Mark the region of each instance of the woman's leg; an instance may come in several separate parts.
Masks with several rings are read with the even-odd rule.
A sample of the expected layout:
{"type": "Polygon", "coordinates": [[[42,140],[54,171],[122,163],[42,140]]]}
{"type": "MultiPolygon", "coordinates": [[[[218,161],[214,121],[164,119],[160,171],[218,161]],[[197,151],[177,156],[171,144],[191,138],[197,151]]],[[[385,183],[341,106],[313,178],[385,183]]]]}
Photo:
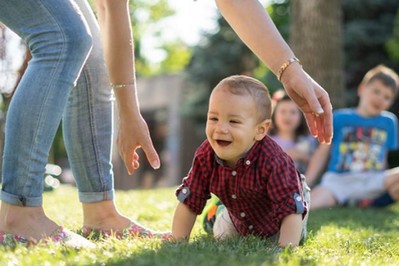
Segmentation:
{"type": "Polygon", "coordinates": [[[0,20],[25,40],[32,54],[32,58],[25,73],[20,82],[13,97],[9,108],[6,122],[5,143],[3,163],[3,184],[1,194],[2,205],[0,211],[0,230],[30,238],[39,239],[53,232],[57,225],[47,218],[42,208],[43,179],[50,148],[59,124],[71,89],[80,73],[91,47],[91,38],[88,28],[73,1],[44,0],[40,1],[10,0],[1,0],[0,5],[0,20]]]}
{"type": "Polygon", "coordinates": [[[83,204],[84,224],[85,228],[93,228],[107,231],[111,230],[118,231],[128,228],[131,222],[128,218],[121,215],[117,210],[113,200],[114,198],[113,176],[111,159],[112,153],[113,106],[112,93],[106,69],[97,22],[89,5],[86,0],[76,0],[89,25],[93,39],[93,48],[80,76],[76,87],[72,91],[63,119],[63,132],[67,151],[72,170],[78,186],[80,200],[83,204]]]}

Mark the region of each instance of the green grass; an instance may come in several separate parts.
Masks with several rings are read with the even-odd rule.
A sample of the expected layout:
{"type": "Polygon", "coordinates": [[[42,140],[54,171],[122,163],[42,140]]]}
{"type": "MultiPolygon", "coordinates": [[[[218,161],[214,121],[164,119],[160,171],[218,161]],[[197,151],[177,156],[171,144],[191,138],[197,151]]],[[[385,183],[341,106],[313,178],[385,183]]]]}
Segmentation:
{"type": "MultiPolygon", "coordinates": [[[[309,218],[309,237],[303,246],[292,250],[283,250],[280,254],[270,242],[253,237],[231,239],[223,242],[219,242],[206,235],[202,229],[198,219],[193,231],[192,238],[189,243],[163,243],[158,240],[132,239],[118,240],[113,238],[97,241],[97,248],[93,250],[76,250],[60,246],[55,244],[38,246],[31,248],[18,247],[13,250],[0,248],[0,265],[130,265],[160,265],[164,266],[173,265],[226,265],[230,266],[259,265],[399,265],[399,203],[385,209],[371,209],[363,210],[351,208],[329,209],[312,212],[309,218]]],[[[157,230],[169,230],[176,201],[173,188],[151,190],[122,192],[118,190],[116,200],[121,212],[145,225],[157,230]]],[[[69,186],[62,186],[54,191],[45,193],[45,206],[47,214],[60,224],[76,231],[80,228],[82,213],[77,197],[76,189],[69,186]]]]}

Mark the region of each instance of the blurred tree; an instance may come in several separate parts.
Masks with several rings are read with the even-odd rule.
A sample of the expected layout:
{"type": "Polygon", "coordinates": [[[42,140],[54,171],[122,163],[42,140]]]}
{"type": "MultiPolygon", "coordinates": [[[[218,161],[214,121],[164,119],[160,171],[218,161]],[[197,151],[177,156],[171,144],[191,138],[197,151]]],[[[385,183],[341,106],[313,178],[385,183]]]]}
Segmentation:
{"type": "MultiPolygon", "coordinates": [[[[273,0],[266,8],[270,16],[284,39],[288,41],[290,33],[291,9],[290,4],[290,0],[273,0]]],[[[275,75],[270,71],[262,64],[254,71],[254,72],[257,77],[263,76],[262,80],[266,83],[269,89],[273,92],[277,90],[282,88],[282,86],[275,75]]]]}
{"type": "Polygon", "coordinates": [[[386,42],[386,45],[387,51],[392,61],[397,62],[395,63],[399,62],[399,8],[398,8],[394,22],[394,24],[391,38],[386,42]]]}
{"type": "MultiPolygon", "coordinates": [[[[130,0],[129,2],[131,19],[135,45],[135,59],[136,71],[138,76],[150,76],[165,73],[172,73],[183,70],[188,63],[190,56],[190,49],[180,40],[164,41],[162,21],[176,13],[169,5],[167,0],[130,0]],[[164,52],[164,58],[160,65],[155,65],[149,60],[149,56],[143,53],[143,38],[150,33],[155,42],[159,44],[157,48],[164,52]]],[[[89,0],[90,3],[94,10],[95,10],[94,0],[89,0]]]]}
{"type": "Polygon", "coordinates": [[[162,45],[163,50],[165,51],[167,55],[165,59],[161,62],[157,73],[178,73],[182,72],[189,62],[191,55],[191,49],[180,41],[176,40],[175,42],[169,42],[162,45]]]}
{"type": "Polygon", "coordinates": [[[366,72],[373,67],[379,64],[384,64],[398,72],[399,70],[399,62],[394,54],[399,52],[399,47],[394,48],[391,41],[396,38],[393,29],[396,15],[399,7],[399,1],[395,0],[345,0],[343,2],[345,33],[344,39],[345,41],[345,67],[347,94],[347,105],[354,106],[357,102],[357,87],[366,72]]]}
{"type": "MultiPolygon", "coordinates": [[[[395,18],[393,32],[392,37],[387,41],[386,46],[389,55],[392,60],[395,64],[399,64],[399,7],[395,18]]],[[[396,114],[396,115],[399,119],[399,95],[398,95],[391,108],[391,111],[396,114]]],[[[399,163],[396,163],[398,164],[394,164],[398,167],[399,163]]],[[[399,72],[399,69],[396,69],[397,72],[399,72]]]]}
{"type": "Polygon", "coordinates": [[[183,108],[183,112],[188,116],[195,119],[201,129],[205,122],[209,94],[213,88],[220,80],[229,75],[236,74],[247,74],[252,75],[252,71],[259,65],[259,61],[256,57],[242,42],[223,17],[219,16],[217,21],[218,27],[218,31],[214,33],[205,33],[201,41],[197,46],[193,48],[193,52],[192,57],[187,68],[187,76],[192,85],[186,91],[183,108]]]}
{"type": "Polygon", "coordinates": [[[342,7],[341,0],[332,0],[328,1],[310,0],[305,1],[297,0],[291,0],[292,16],[290,44],[296,55],[302,62],[307,72],[323,87],[328,91],[334,108],[339,108],[345,105],[343,101],[344,89],[344,84],[343,65],[344,61],[343,44],[342,19],[342,7]]]}

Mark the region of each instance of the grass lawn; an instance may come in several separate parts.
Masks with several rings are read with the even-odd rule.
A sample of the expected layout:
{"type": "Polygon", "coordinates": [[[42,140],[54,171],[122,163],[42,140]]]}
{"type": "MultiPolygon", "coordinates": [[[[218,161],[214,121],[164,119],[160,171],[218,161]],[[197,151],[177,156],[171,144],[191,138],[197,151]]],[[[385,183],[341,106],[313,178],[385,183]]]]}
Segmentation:
{"type": "MultiPolygon", "coordinates": [[[[399,203],[388,208],[363,210],[351,208],[321,210],[312,212],[309,218],[309,237],[303,246],[293,250],[284,250],[279,254],[273,245],[267,241],[252,237],[231,239],[227,241],[218,242],[206,235],[202,229],[198,218],[190,243],[163,243],[158,240],[134,239],[118,240],[113,238],[97,241],[97,248],[93,250],[76,250],[53,244],[48,246],[38,246],[31,248],[18,247],[14,250],[7,250],[0,247],[0,265],[27,265],[31,266],[42,265],[160,265],[164,266],[173,265],[210,265],[229,266],[240,265],[335,265],[399,265],[399,203]]],[[[174,196],[174,188],[123,192],[118,190],[116,200],[121,212],[145,225],[157,230],[170,230],[174,208],[177,202],[174,196]]],[[[61,225],[76,231],[81,227],[82,213],[75,188],[64,185],[52,192],[46,192],[44,201],[47,214],[61,225]]]]}

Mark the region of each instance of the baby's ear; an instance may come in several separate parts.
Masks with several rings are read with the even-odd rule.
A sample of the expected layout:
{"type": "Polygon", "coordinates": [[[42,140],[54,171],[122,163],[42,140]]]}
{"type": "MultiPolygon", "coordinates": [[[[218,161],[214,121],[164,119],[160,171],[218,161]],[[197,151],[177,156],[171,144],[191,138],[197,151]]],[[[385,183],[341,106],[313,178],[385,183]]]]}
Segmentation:
{"type": "Polygon", "coordinates": [[[262,121],[257,125],[256,135],[255,136],[255,140],[258,141],[262,140],[267,133],[271,125],[271,121],[270,119],[266,119],[262,121]]]}

